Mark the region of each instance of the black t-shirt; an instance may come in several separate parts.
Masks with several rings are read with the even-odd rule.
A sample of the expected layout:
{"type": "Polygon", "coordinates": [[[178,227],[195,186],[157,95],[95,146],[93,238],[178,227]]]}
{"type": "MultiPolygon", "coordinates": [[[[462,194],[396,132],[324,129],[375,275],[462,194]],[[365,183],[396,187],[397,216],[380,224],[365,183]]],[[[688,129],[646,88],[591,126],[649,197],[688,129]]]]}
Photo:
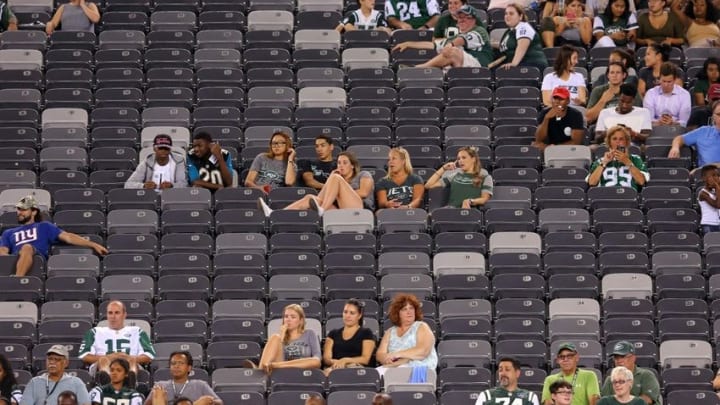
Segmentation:
{"type": "MultiPolygon", "coordinates": [[[[546,144],[560,144],[568,142],[572,139],[572,130],[584,129],[583,115],[577,110],[571,107],[568,107],[566,115],[558,120],[557,117],[549,120],[548,125],[547,139],[546,144]]],[[[551,108],[545,108],[539,113],[538,122],[538,126],[543,121],[545,116],[550,109],[551,108]]]]}
{"type": "Polygon", "coordinates": [[[327,336],[333,340],[332,357],[334,359],[340,359],[346,357],[357,357],[362,355],[362,342],[365,340],[376,340],[371,330],[367,328],[362,327],[348,340],[344,340],[342,334],[343,328],[340,328],[330,331],[327,336]]]}
{"type": "Polygon", "coordinates": [[[300,173],[303,174],[306,172],[312,172],[315,180],[321,183],[326,183],[327,179],[330,175],[337,167],[336,162],[334,161],[324,162],[316,160],[301,160],[297,163],[299,163],[300,173]]]}

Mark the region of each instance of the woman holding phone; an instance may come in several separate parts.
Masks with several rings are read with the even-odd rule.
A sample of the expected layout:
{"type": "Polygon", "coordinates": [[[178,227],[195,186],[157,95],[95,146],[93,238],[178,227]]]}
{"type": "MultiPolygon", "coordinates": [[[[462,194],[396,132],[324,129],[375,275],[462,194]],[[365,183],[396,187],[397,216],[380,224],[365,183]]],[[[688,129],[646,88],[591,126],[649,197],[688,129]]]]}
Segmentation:
{"type": "Polygon", "coordinates": [[[636,190],[645,185],[649,179],[649,175],[644,162],[640,156],[628,153],[631,142],[631,136],[628,128],[622,125],[618,125],[608,129],[605,142],[608,149],[603,155],[593,163],[590,169],[589,174],[586,178],[586,182],[591,186],[618,187],[631,187],[636,190]]]}
{"type": "Polygon", "coordinates": [[[493,180],[491,175],[483,168],[476,149],[472,147],[463,147],[458,150],[456,161],[446,163],[431,176],[425,184],[426,189],[441,187],[450,187],[448,206],[458,208],[480,207],[492,198],[493,190],[493,180]]]}

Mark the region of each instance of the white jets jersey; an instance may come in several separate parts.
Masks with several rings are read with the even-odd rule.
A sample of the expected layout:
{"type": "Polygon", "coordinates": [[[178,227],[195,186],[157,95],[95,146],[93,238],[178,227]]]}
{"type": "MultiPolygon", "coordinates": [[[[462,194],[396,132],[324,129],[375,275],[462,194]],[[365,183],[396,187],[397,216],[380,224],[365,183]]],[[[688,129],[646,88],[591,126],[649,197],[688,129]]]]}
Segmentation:
{"type": "Polygon", "coordinates": [[[108,327],[96,327],[89,330],[85,335],[79,351],[79,357],[82,358],[89,354],[100,355],[105,355],[109,353],[122,352],[132,356],[145,355],[151,358],[155,357],[155,351],[147,334],[136,326],[126,326],[119,330],[115,330],[108,327]]]}

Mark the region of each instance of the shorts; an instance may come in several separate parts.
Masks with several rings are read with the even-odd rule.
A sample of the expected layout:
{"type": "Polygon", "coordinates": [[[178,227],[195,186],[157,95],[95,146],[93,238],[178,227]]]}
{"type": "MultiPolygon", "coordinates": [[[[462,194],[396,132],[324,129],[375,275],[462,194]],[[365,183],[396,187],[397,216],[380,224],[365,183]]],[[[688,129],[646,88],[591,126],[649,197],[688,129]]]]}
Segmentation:
{"type": "Polygon", "coordinates": [[[471,55],[465,51],[463,49],[463,63],[462,67],[482,67],[482,66],[478,60],[471,55]]]}

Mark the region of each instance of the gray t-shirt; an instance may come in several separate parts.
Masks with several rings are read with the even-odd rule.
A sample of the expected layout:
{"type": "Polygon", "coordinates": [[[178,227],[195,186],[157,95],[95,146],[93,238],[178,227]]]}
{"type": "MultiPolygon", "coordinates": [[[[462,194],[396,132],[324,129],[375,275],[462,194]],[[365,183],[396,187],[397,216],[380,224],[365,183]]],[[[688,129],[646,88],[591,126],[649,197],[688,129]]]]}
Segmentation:
{"type": "MultiPolygon", "coordinates": [[[[374,181],[371,173],[365,171],[361,171],[358,175],[353,178],[349,183],[353,190],[358,190],[360,187],[361,179],[365,178],[369,178],[373,183],[373,189],[374,187],[374,181]]],[[[374,210],[374,190],[369,193],[367,197],[363,198],[363,204],[365,209],[374,210]]]]}
{"type": "Polygon", "coordinates": [[[270,185],[272,189],[285,186],[285,175],[288,164],[286,160],[276,160],[268,157],[263,153],[256,156],[249,169],[258,173],[254,183],[261,185],[270,185]]]}
{"type": "Polygon", "coordinates": [[[57,399],[60,393],[67,391],[71,391],[75,393],[79,404],[90,404],[90,400],[88,392],[84,383],[77,377],[65,373],[58,382],[54,383],[48,380],[46,373],[42,375],[32,378],[24,390],[22,399],[19,405],[40,405],[57,404],[57,399]]]}
{"type": "Polygon", "coordinates": [[[61,29],[64,31],[73,31],[94,32],[94,24],[89,19],[85,13],[79,5],[74,5],[67,3],[63,5],[63,10],[61,18],[61,29]]]}
{"type": "Polygon", "coordinates": [[[415,174],[410,174],[402,184],[398,185],[388,178],[383,178],[376,184],[375,191],[378,192],[385,189],[387,195],[386,197],[388,201],[394,200],[400,202],[401,205],[406,205],[411,203],[414,197],[413,193],[413,189],[416,184],[423,184],[422,178],[415,174]]]}
{"type": "MultiPolygon", "coordinates": [[[[186,397],[194,402],[200,398],[200,397],[208,395],[214,398],[219,399],[217,395],[209,385],[208,383],[202,380],[194,379],[190,379],[184,384],[175,384],[170,380],[159,381],[158,384],[166,390],[169,400],[180,397],[186,397]]],[[[150,404],[152,401],[150,397],[150,404]]]]}
{"type": "Polygon", "coordinates": [[[302,335],[297,339],[291,341],[286,345],[283,346],[283,353],[284,361],[315,357],[319,359],[322,357],[320,347],[320,343],[318,338],[314,331],[309,329],[304,331],[302,335]]]}

